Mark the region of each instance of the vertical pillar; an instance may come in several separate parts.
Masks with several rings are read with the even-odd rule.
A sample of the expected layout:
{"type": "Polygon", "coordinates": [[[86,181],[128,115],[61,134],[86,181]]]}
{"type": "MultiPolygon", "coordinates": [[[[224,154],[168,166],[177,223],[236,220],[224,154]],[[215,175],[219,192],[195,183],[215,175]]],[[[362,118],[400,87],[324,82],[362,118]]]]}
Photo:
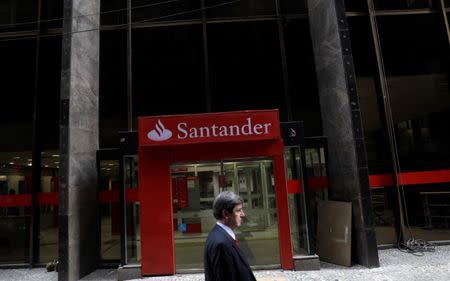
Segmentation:
{"type": "Polygon", "coordinates": [[[37,3],[37,31],[35,55],[34,99],[33,122],[33,136],[32,159],[32,174],[31,197],[31,213],[30,236],[29,258],[30,260],[29,266],[32,267],[39,262],[40,250],[40,209],[37,203],[37,193],[41,191],[41,150],[42,148],[39,134],[41,131],[40,104],[39,78],[40,74],[39,70],[40,68],[40,41],[41,23],[40,25],[41,16],[42,0],[38,0],[37,3]]]}
{"type": "Polygon", "coordinates": [[[284,146],[280,140],[279,146],[279,150],[277,154],[273,156],[274,175],[275,179],[276,193],[276,200],[278,215],[279,242],[280,252],[280,260],[282,269],[289,270],[294,269],[294,265],[292,255],[292,249],[291,234],[289,222],[288,199],[285,170],[284,155],[284,146]]]}
{"type": "Polygon", "coordinates": [[[377,247],[372,214],[367,162],[359,103],[356,88],[356,83],[347,22],[343,0],[330,1],[326,0],[308,0],[309,18],[318,83],[324,133],[328,138],[329,164],[329,195],[332,200],[352,202],[352,219],[353,223],[352,244],[352,258],[355,262],[368,267],[375,267],[379,266],[377,247]]]}
{"type": "Polygon", "coordinates": [[[96,159],[96,151],[99,145],[98,114],[99,56],[99,22],[100,0],[64,0],[64,19],[62,49],[62,66],[60,112],[60,173],[61,181],[59,213],[59,265],[58,280],[78,280],[93,270],[98,262],[99,242],[99,236],[96,159]]]}
{"type": "Polygon", "coordinates": [[[168,148],[158,147],[158,148],[146,150],[142,148],[139,149],[139,179],[141,235],[141,261],[142,265],[141,269],[142,275],[171,275],[176,273],[174,246],[174,232],[172,202],[172,194],[169,153],[168,148]]]}

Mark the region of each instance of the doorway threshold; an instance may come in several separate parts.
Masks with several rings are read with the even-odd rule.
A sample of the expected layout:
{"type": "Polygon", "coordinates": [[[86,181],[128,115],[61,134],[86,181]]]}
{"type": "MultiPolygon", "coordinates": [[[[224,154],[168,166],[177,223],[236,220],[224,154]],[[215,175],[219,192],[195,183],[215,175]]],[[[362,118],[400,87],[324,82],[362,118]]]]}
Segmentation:
{"type": "Polygon", "coordinates": [[[315,255],[299,255],[293,256],[294,262],[294,267],[295,271],[305,271],[320,270],[320,263],[319,256],[314,254],[315,255]]]}
{"type": "Polygon", "coordinates": [[[117,271],[117,280],[120,281],[136,279],[141,279],[142,277],[141,268],[141,264],[131,264],[127,265],[120,265],[117,271]]]}

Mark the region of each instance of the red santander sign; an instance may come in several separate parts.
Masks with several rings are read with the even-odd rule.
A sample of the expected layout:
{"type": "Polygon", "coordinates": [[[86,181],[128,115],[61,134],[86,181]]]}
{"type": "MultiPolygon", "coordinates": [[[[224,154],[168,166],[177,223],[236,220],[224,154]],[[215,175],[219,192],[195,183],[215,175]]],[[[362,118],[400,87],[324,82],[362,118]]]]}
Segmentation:
{"type": "Polygon", "coordinates": [[[175,145],[184,144],[240,141],[264,140],[280,138],[280,131],[278,110],[259,110],[255,111],[247,111],[216,113],[185,115],[177,115],[142,117],[138,118],[139,142],[139,146],[175,145]]]}

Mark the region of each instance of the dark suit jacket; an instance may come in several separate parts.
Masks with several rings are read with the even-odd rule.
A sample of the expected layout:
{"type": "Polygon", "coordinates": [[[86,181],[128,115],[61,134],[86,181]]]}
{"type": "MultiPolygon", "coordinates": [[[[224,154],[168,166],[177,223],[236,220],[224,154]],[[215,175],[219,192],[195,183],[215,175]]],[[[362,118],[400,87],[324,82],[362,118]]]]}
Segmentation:
{"type": "Polygon", "coordinates": [[[205,281],[256,281],[246,258],[235,242],[225,230],[218,225],[216,225],[211,231],[208,236],[205,247],[204,259],[205,281]]]}

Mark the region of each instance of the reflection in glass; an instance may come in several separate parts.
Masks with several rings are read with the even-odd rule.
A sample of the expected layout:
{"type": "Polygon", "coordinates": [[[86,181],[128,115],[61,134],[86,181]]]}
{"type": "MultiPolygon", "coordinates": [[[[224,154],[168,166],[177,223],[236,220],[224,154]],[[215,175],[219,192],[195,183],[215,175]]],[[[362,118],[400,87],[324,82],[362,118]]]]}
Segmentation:
{"type": "MultiPolygon", "coordinates": [[[[376,71],[376,57],[369,18],[365,17],[353,17],[348,19],[348,22],[352,38],[358,38],[358,40],[352,40],[352,47],[355,69],[359,104],[363,118],[364,134],[369,172],[371,175],[391,173],[392,163],[390,156],[389,143],[385,132],[384,119],[384,114],[381,105],[383,103],[381,93],[377,92],[376,83],[378,74],[376,71]]],[[[394,225],[395,221],[394,216],[394,207],[396,196],[391,186],[378,186],[371,189],[372,206],[377,242],[379,245],[396,243],[397,237],[394,225]]]]}
{"type": "Polygon", "coordinates": [[[450,240],[450,192],[448,188],[440,191],[436,190],[437,189],[420,191],[419,195],[423,208],[423,222],[421,222],[422,229],[418,228],[414,229],[414,233],[417,235],[421,235],[421,238],[428,240],[450,240]],[[429,230],[433,230],[431,234],[429,230]]]}
{"type": "Polygon", "coordinates": [[[27,263],[29,258],[29,248],[30,214],[30,207],[9,207],[7,208],[0,208],[0,264],[27,263]]]}
{"type": "MultiPolygon", "coordinates": [[[[139,263],[141,259],[140,248],[141,250],[140,241],[140,232],[139,209],[140,205],[139,202],[128,202],[126,205],[126,234],[127,240],[126,244],[127,250],[126,248],[127,254],[126,252],[127,263],[139,263]]],[[[132,156],[124,156],[124,177],[125,191],[138,188],[138,159],[136,155],[132,156]]]]}
{"type": "MultiPolygon", "coordinates": [[[[39,255],[40,253],[39,261],[45,263],[58,258],[58,207],[59,206],[45,200],[39,209],[40,217],[40,231],[39,238],[40,246],[39,255]]],[[[41,153],[41,193],[51,193],[54,197],[58,198],[58,193],[60,188],[59,167],[59,161],[60,157],[57,150],[48,150],[41,153]]]]}
{"type": "Polygon", "coordinates": [[[7,196],[14,203],[3,206],[0,205],[0,264],[27,263],[29,258],[29,247],[31,212],[31,208],[22,206],[17,202],[25,195],[31,193],[32,166],[31,161],[31,152],[0,152],[0,196],[7,196]]]}
{"type": "MultiPolygon", "coordinates": [[[[2,98],[0,116],[0,196],[8,196],[11,200],[9,204],[4,204],[5,200],[0,200],[0,263],[29,263],[31,210],[28,204],[23,203],[31,196],[32,184],[32,147],[34,100],[33,89],[35,74],[34,64],[35,60],[35,40],[19,40],[5,41],[0,46],[0,85],[2,85],[2,98]]],[[[24,1],[30,4],[24,7],[17,1],[6,1],[12,5],[17,6],[11,22],[22,21],[29,17],[33,18],[33,11],[36,1],[24,1]]],[[[3,6],[5,1],[0,1],[3,6]]]]}
{"type": "Polygon", "coordinates": [[[379,187],[371,188],[371,194],[373,217],[376,235],[377,243],[378,245],[391,244],[396,244],[398,237],[394,225],[395,225],[394,206],[397,196],[394,192],[394,188],[391,186],[386,187],[379,187]]]}
{"type": "Polygon", "coordinates": [[[306,255],[310,253],[309,244],[309,240],[307,229],[308,229],[308,225],[306,213],[306,206],[304,189],[300,158],[300,148],[298,147],[292,148],[285,148],[286,176],[288,182],[292,180],[299,180],[300,189],[298,193],[294,193],[288,194],[289,213],[290,217],[291,237],[293,248],[293,255],[306,255]]]}
{"type": "Polygon", "coordinates": [[[310,241],[310,245],[316,245],[316,237],[314,230],[317,229],[318,215],[318,202],[322,200],[328,200],[327,170],[327,160],[325,151],[326,141],[321,144],[316,144],[310,148],[305,148],[305,158],[306,174],[308,179],[309,203],[309,212],[311,220],[309,223],[308,227],[313,230],[313,235],[309,237],[310,241]]]}
{"type": "Polygon", "coordinates": [[[235,231],[240,242],[240,246],[248,258],[250,265],[280,265],[278,242],[278,229],[272,161],[268,160],[234,162],[228,161],[209,163],[181,164],[172,165],[172,187],[174,218],[176,270],[191,269],[203,269],[203,248],[208,234],[216,222],[212,214],[212,203],[215,197],[222,191],[229,190],[240,194],[244,201],[244,211],[246,215],[243,225],[235,231]]]}
{"type": "Polygon", "coordinates": [[[438,207],[449,203],[449,198],[445,195],[450,191],[448,182],[442,183],[440,172],[448,173],[450,165],[450,132],[448,124],[442,120],[449,120],[450,114],[448,43],[445,24],[437,14],[420,14],[397,17],[378,17],[378,25],[387,80],[389,103],[392,113],[392,123],[388,124],[395,134],[395,150],[398,160],[398,172],[402,174],[400,186],[402,191],[401,195],[405,209],[405,220],[409,227],[409,232],[416,238],[431,240],[450,240],[450,228],[444,218],[448,215],[448,207],[438,207]],[[426,173],[425,180],[417,182],[410,172],[421,174],[426,173]]]}
{"type": "MultiPolygon", "coordinates": [[[[115,260],[120,259],[120,208],[118,197],[113,195],[116,193],[118,195],[119,189],[119,160],[100,160],[99,187],[100,192],[105,194],[112,193],[112,196],[105,196],[107,199],[100,203],[100,220],[101,235],[100,240],[101,246],[100,255],[101,259],[110,260],[115,260]]],[[[99,198],[103,198],[101,194],[99,198]]]]}

